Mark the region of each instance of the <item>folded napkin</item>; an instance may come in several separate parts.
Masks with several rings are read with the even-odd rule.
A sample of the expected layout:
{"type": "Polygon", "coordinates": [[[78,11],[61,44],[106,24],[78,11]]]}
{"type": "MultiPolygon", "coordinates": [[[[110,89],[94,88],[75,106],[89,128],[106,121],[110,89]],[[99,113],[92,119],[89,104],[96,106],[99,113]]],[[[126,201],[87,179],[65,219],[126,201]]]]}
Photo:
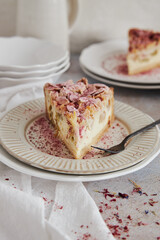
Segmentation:
{"type": "Polygon", "coordinates": [[[46,221],[44,217],[44,203],[42,198],[33,196],[32,194],[26,193],[21,190],[14,189],[13,187],[7,186],[0,182],[0,212],[1,210],[0,219],[0,239],[7,240],[15,239],[20,240],[22,239],[27,240],[35,239],[42,240],[55,239],[66,240],[69,238],[66,238],[53,226],[46,221]]]}
{"type": "MultiPolygon", "coordinates": [[[[18,172],[0,163],[0,239],[6,240],[21,239],[27,240],[36,239],[40,240],[42,239],[46,240],[50,239],[61,240],[113,240],[114,238],[105,223],[94,201],[91,197],[82,183],[71,183],[51,181],[33,177],[18,172]]],[[[2,117],[5,112],[18,105],[27,101],[44,96],[43,95],[43,83],[37,84],[29,84],[0,89],[0,117],[2,117]]]]}

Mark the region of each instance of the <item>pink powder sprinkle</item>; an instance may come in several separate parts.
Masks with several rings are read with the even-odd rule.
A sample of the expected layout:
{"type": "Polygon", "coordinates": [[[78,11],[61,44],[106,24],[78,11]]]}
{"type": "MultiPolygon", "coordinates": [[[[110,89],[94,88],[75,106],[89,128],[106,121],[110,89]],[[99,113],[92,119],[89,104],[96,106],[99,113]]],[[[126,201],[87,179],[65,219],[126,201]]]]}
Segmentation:
{"type": "Polygon", "coordinates": [[[63,206],[61,205],[59,205],[56,203],[55,202],[54,211],[58,210],[62,210],[63,208],[63,206]]]}
{"type": "Polygon", "coordinates": [[[128,75],[128,68],[127,64],[124,64],[117,66],[117,68],[115,68],[115,70],[118,74],[127,75],[128,75]]]}
{"type": "Polygon", "coordinates": [[[43,199],[46,203],[47,199],[47,198],[43,197],[43,199]]]}
{"type": "Polygon", "coordinates": [[[109,56],[105,59],[103,60],[102,64],[102,68],[107,72],[115,74],[115,73],[123,75],[128,75],[128,69],[126,59],[126,54],[116,54],[109,56]]]}
{"type": "Polygon", "coordinates": [[[85,234],[83,234],[82,240],[87,240],[91,239],[91,234],[87,233],[85,234]]]}
{"type": "Polygon", "coordinates": [[[155,203],[158,203],[158,201],[153,201],[153,199],[149,199],[149,204],[152,206],[154,206],[155,203]]]}
{"type": "Polygon", "coordinates": [[[110,202],[112,202],[116,201],[116,199],[111,199],[110,202]]]}
{"type": "Polygon", "coordinates": [[[154,222],[158,225],[160,225],[160,222],[154,222]]]}
{"type": "MultiPolygon", "coordinates": [[[[101,66],[107,73],[117,75],[122,75],[123,77],[132,78],[132,76],[129,76],[128,73],[128,69],[126,59],[126,53],[119,53],[113,54],[109,55],[102,61],[101,66]]],[[[137,74],[136,73],[136,77],[147,76],[154,76],[159,74],[160,72],[160,68],[155,68],[157,69],[152,69],[152,70],[137,74]]]]}
{"type": "Polygon", "coordinates": [[[81,128],[80,126],[79,133],[80,137],[82,138],[83,136],[83,132],[85,127],[83,125],[81,128]]]}
{"type": "Polygon", "coordinates": [[[125,226],[124,228],[124,232],[128,232],[129,231],[128,226],[125,226]]]}
{"type": "Polygon", "coordinates": [[[149,195],[145,192],[142,193],[147,196],[149,195]]]}
{"type": "MultiPolygon", "coordinates": [[[[26,136],[28,141],[31,145],[33,147],[39,150],[40,151],[50,155],[57,156],[63,158],[68,158],[72,159],[73,157],[72,155],[64,144],[57,136],[55,128],[52,125],[45,116],[41,116],[33,121],[28,127],[26,131],[26,136]]],[[[115,128],[110,128],[108,132],[106,132],[99,142],[98,141],[97,146],[104,148],[106,148],[123,140],[124,137],[128,134],[128,130],[117,120],[116,119],[112,126],[115,128]]],[[[102,151],[96,150],[97,149],[93,149],[87,153],[84,157],[84,159],[99,158],[106,156],[108,155],[102,151]]],[[[80,129],[80,134],[82,135],[84,129],[80,129]]],[[[112,193],[107,196],[114,197],[112,193]]]]}
{"type": "Polygon", "coordinates": [[[131,216],[129,215],[126,217],[130,220],[132,220],[131,216]]]}
{"type": "Polygon", "coordinates": [[[149,225],[145,223],[144,224],[141,220],[139,223],[138,221],[138,226],[145,225],[149,225]]]}
{"type": "Polygon", "coordinates": [[[114,237],[115,236],[116,237],[117,236],[121,236],[121,233],[119,231],[119,225],[114,225],[108,224],[108,226],[114,237]]]}
{"type": "Polygon", "coordinates": [[[123,222],[122,219],[117,219],[119,223],[122,223],[123,222]]]}

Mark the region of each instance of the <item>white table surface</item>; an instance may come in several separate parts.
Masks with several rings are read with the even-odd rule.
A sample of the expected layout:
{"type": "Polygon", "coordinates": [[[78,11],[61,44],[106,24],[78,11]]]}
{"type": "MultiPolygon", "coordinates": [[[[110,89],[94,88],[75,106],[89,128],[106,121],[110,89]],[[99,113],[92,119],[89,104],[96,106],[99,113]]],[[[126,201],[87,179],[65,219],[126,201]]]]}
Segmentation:
{"type": "MultiPolygon", "coordinates": [[[[114,235],[116,239],[129,239],[133,240],[154,239],[160,239],[160,166],[160,155],[158,155],[148,166],[134,173],[112,179],[87,183],[83,183],[99,208],[104,220],[114,235]],[[105,198],[105,194],[101,193],[106,189],[111,193],[126,193],[129,198],[120,198],[109,196],[105,198]],[[142,187],[142,194],[133,191],[133,184],[128,180],[130,179],[142,187]]],[[[160,118],[160,90],[138,90],[118,87],[114,87],[115,95],[115,99],[131,105],[150,115],[155,120],[160,118]]],[[[78,60],[79,55],[72,55],[71,60],[71,66],[69,70],[61,76],[60,82],[72,79],[76,81],[83,77],[87,77],[90,83],[98,82],[84,74],[80,68],[78,60]]],[[[7,175],[4,173],[1,179],[8,182],[7,175]]],[[[32,179],[32,184],[38,180],[34,177],[32,179]]],[[[48,190],[51,183],[48,179],[48,190]]],[[[44,180],[39,179],[42,186],[44,180]]],[[[9,167],[4,167],[4,172],[9,167]]],[[[15,183],[10,182],[10,186],[15,183]]],[[[42,189],[38,189],[39,194],[42,189]]],[[[89,237],[87,240],[91,240],[89,237]]]]}

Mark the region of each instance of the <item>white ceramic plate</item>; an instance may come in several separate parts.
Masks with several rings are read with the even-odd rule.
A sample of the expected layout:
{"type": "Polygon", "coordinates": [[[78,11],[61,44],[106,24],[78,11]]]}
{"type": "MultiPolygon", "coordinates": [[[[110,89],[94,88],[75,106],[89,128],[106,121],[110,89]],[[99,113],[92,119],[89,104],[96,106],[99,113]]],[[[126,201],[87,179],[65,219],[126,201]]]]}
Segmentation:
{"type": "Polygon", "coordinates": [[[160,84],[158,85],[159,84],[148,85],[136,84],[128,83],[120,81],[117,81],[110,79],[105,78],[95,74],[94,73],[90,71],[81,64],[80,65],[80,66],[84,73],[86,73],[86,74],[94,79],[95,79],[110,85],[115,86],[130,88],[137,89],[149,89],[147,90],[156,89],[160,89],[160,84]]]}
{"type": "Polygon", "coordinates": [[[43,70],[40,69],[32,71],[28,71],[24,72],[26,71],[21,72],[17,71],[19,72],[13,71],[0,71],[0,79],[3,78],[18,78],[35,77],[40,77],[52,74],[53,73],[57,72],[66,66],[69,62],[70,61],[69,56],[63,61],[63,62],[58,65],[56,65],[47,69],[43,69],[43,70]]]}
{"type": "MultiPolygon", "coordinates": [[[[41,115],[45,113],[44,99],[37,99],[18,106],[7,113],[2,119],[0,123],[0,137],[2,146],[12,155],[22,161],[33,166],[55,172],[74,174],[88,174],[108,172],[112,172],[132,166],[146,158],[154,150],[159,139],[159,133],[158,126],[136,137],[129,143],[124,151],[118,154],[97,158],[75,160],[75,159],[61,157],[60,148],[59,157],[42,152],[33,146],[29,140],[30,138],[29,132],[33,133],[38,130],[35,128],[30,128],[30,126],[33,122],[38,120],[41,115]]],[[[147,124],[151,123],[153,120],[149,116],[138,110],[126,104],[115,101],[115,116],[121,122],[132,132],[147,124]]],[[[113,139],[112,145],[115,144],[113,139]]]]}
{"type": "Polygon", "coordinates": [[[45,69],[48,67],[59,64],[60,63],[68,56],[68,52],[67,52],[60,46],[53,45],[53,44],[44,40],[42,40],[34,38],[26,37],[28,38],[18,37],[11,37],[7,38],[5,37],[1,37],[0,40],[0,53],[1,51],[0,60],[0,70],[3,71],[22,71],[27,70],[31,71],[31,70],[40,68],[40,69],[44,68],[45,69]]]}
{"type": "Polygon", "coordinates": [[[67,71],[70,66],[70,62],[68,62],[67,65],[56,72],[53,73],[45,76],[39,77],[33,77],[17,78],[0,78],[0,88],[21,84],[32,82],[45,81],[49,81],[50,79],[54,79],[54,83],[56,78],[56,81],[60,75],[66,71],[67,71]]]}
{"type": "Polygon", "coordinates": [[[128,73],[126,61],[126,57],[128,46],[126,41],[122,40],[111,40],[113,41],[108,41],[96,44],[94,44],[88,47],[83,50],[80,56],[80,63],[86,68],[93,73],[98,75],[101,77],[109,78],[113,80],[126,82],[127,83],[150,84],[160,84],[160,68],[155,69],[151,71],[142,74],[138,74],[133,76],[129,76],[128,73]]]}
{"type": "Polygon", "coordinates": [[[109,179],[121,176],[132,173],[141,169],[148,165],[160,152],[160,142],[159,140],[155,149],[149,156],[139,163],[136,164],[130,167],[113,172],[109,173],[96,174],[88,175],[75,175],[65,174],[61,173],[51,172],[34,167],[31,166],[20,161],[12,156],[0,146],[0,161],[9,167],[10,167],[15,170],[32,176],[50,180],[60,181],[73,182],[84,182],[97,181],[109,179]]]}

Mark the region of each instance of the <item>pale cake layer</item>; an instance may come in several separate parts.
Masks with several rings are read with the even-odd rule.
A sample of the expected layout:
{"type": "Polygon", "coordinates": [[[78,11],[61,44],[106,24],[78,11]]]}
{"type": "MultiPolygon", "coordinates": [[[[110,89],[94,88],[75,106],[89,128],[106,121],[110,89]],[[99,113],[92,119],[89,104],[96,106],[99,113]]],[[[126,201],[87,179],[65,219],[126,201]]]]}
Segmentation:
{"type": "Polygon", "coordinates": [[[80,159],[83,158],[88,151],[91,150],[91,146],[97,143],[101,138],[104,134],[109,128],[112,124],[114,120],[114,114],[111,115],[113,116],[110,116],[107,123],[98,134],[93,137],[90,143],[82,148],[78,156],[77,157],[77,153],[76,153],[73,148],[73,150],[74,154],[72,155],[74,155],[76,159],[80,159]]]}
{"type": "Polygon", "coordinates": [[[152,68],[160,67],[160,43],[158,46],[154,44],[152,44],[146,49],[142,49],[144,50],[137,51],[130,53],[128,53],[127,59],[128,71],[129,75],[141,73],[147,71],[154,69],[152,68]]]}
{"type": "Polygon", "coordinates": [[[78,159],[83,158],[83,157],[90,149],[91,145],[92,145],[96,144],[108,129],[110,127],[114,120],[114,110],[113,103],[114,105],[113,96],[110,102],[110,105],[105,109],[104,107],[103,111],[99,112],[96,114],[95,115],[93,121],[91,122],[92,128],[88,129],[84,132],[83,139],[79,139],[78,145],[78,149],[74,141],[69,143],[68,147],[76,159],[78,159]]]}

